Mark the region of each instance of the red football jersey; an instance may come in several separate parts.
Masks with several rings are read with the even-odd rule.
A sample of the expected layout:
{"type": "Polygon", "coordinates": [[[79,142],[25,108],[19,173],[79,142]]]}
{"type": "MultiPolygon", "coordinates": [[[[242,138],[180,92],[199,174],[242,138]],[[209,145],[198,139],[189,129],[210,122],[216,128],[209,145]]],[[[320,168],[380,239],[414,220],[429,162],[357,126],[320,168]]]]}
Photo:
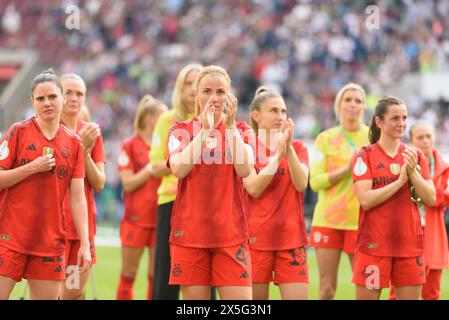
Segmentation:
{"type": "Polygon", "coordinates": [[[58,256],[64,254],[65,238],[63,206],[63,200],[70,187],[71,178],[84,178],[85,173],[83,153],[80,139],[72,132],[62,124],[53,139],[49,140],[44,136],[34,117],[33,118],[14,124],[3,137],[1,145],[0,160],[0,167],[7,170],[27,164],[42,155],[51,152],[55,156],[56,166],[52,171],[33,174],[15,185],[5,190],[4,200],[0,210],[0,244],[12,250],[25,254],[39,256],[58,256]]]}
{"type": "MultiPolygon", "coordinates": [[[[184,178],[178,181],[177,196],[172,213],[170,243],[182,246],[202,248],[213,248],[233,246],[248,240],[247,211],[247,197],[244,191],[242,179],[237,175],[233,165],[229,146],[225,138],[225,126],[221,122],[207,140],[202,150],[202,155],[199,163],[195,164],[190,173],[184,178]]],[[[168,143],[169,157],[185,148],[193,139],[201,128],[201,122],[195,118],[188,121],[175,123],[170,132],[168,143]]],[[[251,128],[245,123],[236,122],[236,126],[244,141],[249,142],[253,136],[251,128]]]]}
{"type": "MultiPolygon", "coordinates": [[[[303,192],[297,192],[291,180],[288,164],[288,160],[284,157],[279,163],[277,171],[268,186],[258,198],[249,197],[249,210],[248,219],[251,249],[262,250],[284,250],[301,247],[307,244],[307,238],[304,217],[303,196],[303,192]]],[[[256,171],[259,172],[269,163],[268,157],[275,156],[274,152],[267,148],[258,139],[257,144],[257,155],[255,167],[256,171]]],[[[300,162],[308,166],[308,154],[306,146],[302,141],[297,140],[292,143],[300,162]]]]}
{"type": "MultiPolygon", "coordinates": [[[[84,185],[87,207],[88,211],[89,233],[89,238],[91,242],[93,240],[96,233],[96,208],[94,196],[94,189],[90,184],[86,176],[84,180],[84,185]]],[[[65,225],[66,231],[66,239],[71,240],[79,240],[79,236],[77,232],[73,221],[71,209],[70,204],[70,195],[71,194],[67,193],[64,202],[65,225]]],[[[101,162],[105,163],[106,159],[103,147],[103,138],[101,133],[97,138],[91,151],[91,156],[95,164],[96,163],[101,162]]],[[[77,134],[82,128],[87,123],[81,120],[80,119],[77,124],[77,134]]]]}
{"type": "MultiPolygon", "coordinates": [[[[157,221],[157,191],[161,182],[162,178],[149,177],[146,182],[137,189],[132,192],[124,192],[124,212],[123,219],[145,228],[152,228],[156,227],[157,221]]],[[[138,172],[150,162],[149,155],[151,148],[142,140],[140,136],[136,134],[132,138],[125,140],[119,157],[118,166],[118,171],[126,170],[130,170],[134,173],[138,172]]]]}
{"type": "MultiPolygon", "coordinates": [[[[423,233],[417,206],[411,199],[410,186],[408,182],[389,199],[383,203],[366,211],[360,207],[360,214],[357,247],[360,251],[374,256],[397,257],[409,257],[418,256],[423,253],[423,233]]],[[[353,161],[353,181],[373,180],[373,189],[382,188],[398,179],[401,167],[405,161],[402,154],[406,148],[406,144],[401,144],[395,157],[389,157],[377,142],[376,143],[362,148],[353,161]]],[[[429,168],[426,160],[422,152],[418,150],[418,162],[421,169],[421,175],[426,180],[430,179],[429,168]]]]}

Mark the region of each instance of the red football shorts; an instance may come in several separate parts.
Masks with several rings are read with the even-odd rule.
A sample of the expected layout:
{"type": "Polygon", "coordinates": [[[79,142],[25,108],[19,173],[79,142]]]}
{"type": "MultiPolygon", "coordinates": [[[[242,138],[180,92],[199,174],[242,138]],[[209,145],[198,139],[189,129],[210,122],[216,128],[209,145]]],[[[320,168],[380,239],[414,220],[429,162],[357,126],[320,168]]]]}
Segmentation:
{"type": "Polygon", "coordinates": [[[316,248],[321,248],[336,249],[341,250],[349,254],[354,254],[356,246],[357,230],[344,230],[321,227],[312,227],[310,235],[310,245],[316,248]]]}
{"type": "Polygon", "coordinates": [[[381,257],[369,255],[356,250],[354,261],[353,283],[372,289],[388,288],[390,284],[396,287],[418,285],[426,283],[426,274],[423,256],[400,258],[402,257],[381,257]]]}
{"type": "Polygon", "coordinates": [[[171,257],[171,269],[169,283],[171,285],[194,285],[213,286],[217,287],[224,286],[252,286],[251,271],[251,257],[249,251],[248,245],[245,243],[229,247],[221,248],[193,248],[174,245],[170,245],[171,257]]]}
{"type": "Polygon", "coordinates": [[[122,219],[120,230],[120,235],[122,246],[131,247],[141,248],[145,247],[154,248],[156,241],[156,228],[144,228],[132,223],[122,219]]]}
{"type": "Polygon", "coordinates": [[[309,283],[307,256],[306,247],[301,247],[296,249],[271,251],[250,250],[251,256],[251,262],[253,283],[268,283],[272,281],[276,284],[295,283],[299,282],[304,283],[309,283]]]}
{"type": "Polygon", "coordinates": [[[46,257],[42,257],[23,254],[9,249],[0,245],[0,275],[1,275],[11,278],[17,282],[20,282],[22,278],[40,280],[65,280],[65,267],[64,256],[46,257]]]}
{"type": "MultiPolygon", "coordinates": [[[[80,246],[80,240],[66,240],[65,257],[66,261],[66,265],[77,265],[77,257],[80,246]]],[[[93,239],[90,239],[90,250],[92,261],[92,265],[97,263],[96,262],[96,253],[94,241],[93,239]]]]}

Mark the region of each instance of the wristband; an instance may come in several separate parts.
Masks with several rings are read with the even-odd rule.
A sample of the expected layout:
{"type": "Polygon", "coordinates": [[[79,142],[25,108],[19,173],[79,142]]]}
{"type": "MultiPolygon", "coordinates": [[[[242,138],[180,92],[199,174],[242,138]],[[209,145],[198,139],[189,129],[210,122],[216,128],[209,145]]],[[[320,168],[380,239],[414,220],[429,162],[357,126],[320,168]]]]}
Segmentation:
{"type": "Polygon", "coordinates": [[[153,172],[153,168],[151,163],[148,163],[145,167],[145,168],[147,171],[147,172],[151,173],[153,172]]]}

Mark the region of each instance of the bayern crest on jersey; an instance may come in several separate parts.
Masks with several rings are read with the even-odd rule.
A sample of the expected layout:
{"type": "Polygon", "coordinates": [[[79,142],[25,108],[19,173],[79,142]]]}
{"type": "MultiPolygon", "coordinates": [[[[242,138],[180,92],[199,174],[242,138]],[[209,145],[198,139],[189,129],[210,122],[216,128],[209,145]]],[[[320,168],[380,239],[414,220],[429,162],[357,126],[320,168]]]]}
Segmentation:
{"type": "Polygon", "coordinates": [[[397,163],[393,163],[389,165],[390,169],[390,172],[395,175],[399,175],[401,168],[399,164],[397,163]]]}

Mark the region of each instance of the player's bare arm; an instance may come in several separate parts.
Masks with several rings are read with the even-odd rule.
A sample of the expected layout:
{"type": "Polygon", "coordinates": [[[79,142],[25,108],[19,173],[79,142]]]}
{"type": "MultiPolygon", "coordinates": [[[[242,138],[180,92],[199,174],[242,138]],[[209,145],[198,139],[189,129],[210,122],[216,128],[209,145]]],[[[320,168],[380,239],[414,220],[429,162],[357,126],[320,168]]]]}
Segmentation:
{"type": "Polygon", "coordinates": [[[354,183],[355,192],[360,202],[361,207],[365,210],[368,210],[379,205],[383,203],[392,197],[408,180],[407,172],[407,168],[405,164],[401,167],[401,171],[398,179],[395,181],[381,188],[376,189],[372,189],[373,184],[373,180],[364,180],[358,181],[354,183]]]}
{"type": "Polygon", "coordinates": [[[35,159],[31,162],[25,165],[12,169],[6,170],[0,167],[0,189],[6,189],[13,186],[22,181],[31,175],[37,173],[50,171],[55,165],[55,159],[51,153],[47,155],[41,156],[35,159]]]}

